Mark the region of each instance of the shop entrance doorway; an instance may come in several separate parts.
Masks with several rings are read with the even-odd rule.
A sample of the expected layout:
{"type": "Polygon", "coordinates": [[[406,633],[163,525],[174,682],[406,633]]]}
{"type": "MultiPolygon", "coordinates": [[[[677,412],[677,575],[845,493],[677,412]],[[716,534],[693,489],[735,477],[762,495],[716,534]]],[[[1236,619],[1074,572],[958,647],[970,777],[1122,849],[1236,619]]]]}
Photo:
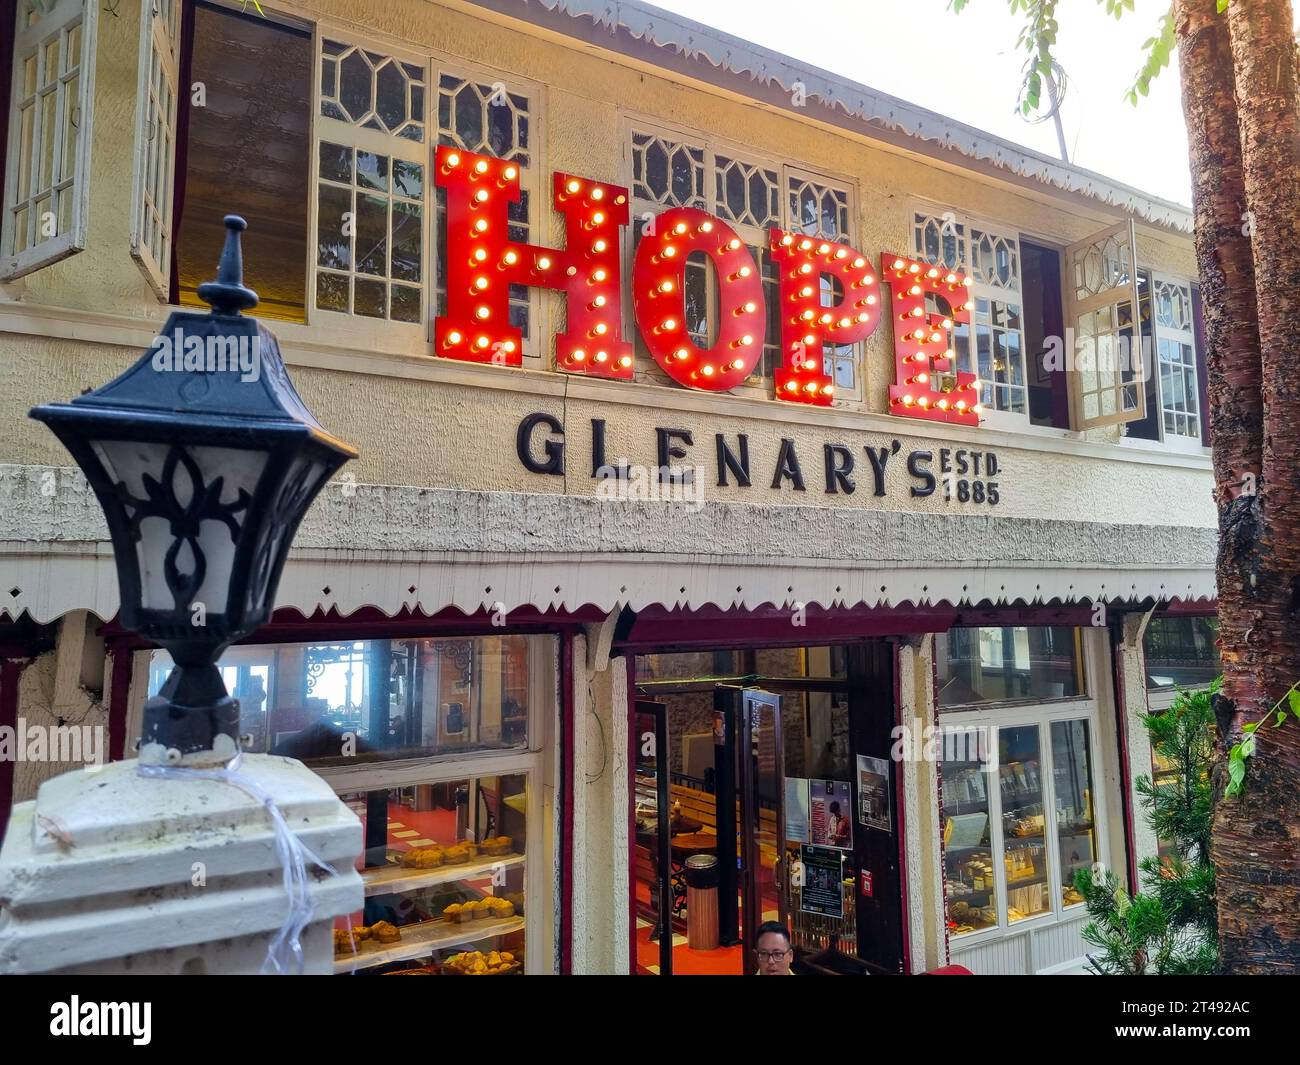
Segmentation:
{"type": "Polygon", "coordinates": [[[710,694],[714,709],[709,733],[682,734],[682,709],[667,692],[659,700],[637,699],[634,728],[636,793],[634,859],[637,935],[636,972],[666,974],[737,975],[757,969],[752,947],[758,927],[766,920],[785,920],[783,856],[782,781],[780,698],[777,694],[718,681],[710,694]],[[689,773],[671,756],[674,742],[681,745],[689,773]]]}

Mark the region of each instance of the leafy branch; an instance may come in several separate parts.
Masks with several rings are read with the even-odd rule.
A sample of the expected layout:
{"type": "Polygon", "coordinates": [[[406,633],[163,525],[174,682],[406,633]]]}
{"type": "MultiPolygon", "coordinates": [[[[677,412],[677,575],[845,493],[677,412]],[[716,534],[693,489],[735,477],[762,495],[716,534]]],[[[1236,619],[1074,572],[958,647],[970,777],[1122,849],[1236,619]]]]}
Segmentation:
{"type": "Polygon", "coordinates": [[[1289,708],[1290,715],[1300,720],[1300,681],[1296,681],[1260,720],[1243,725],[1242,730],[1246,734],[1242,740],[1231,748],[1229,755],[1229,779],[1225,792],[1226,798],[1240,795],[1243,789],[1247,766],[1245,761],[1254,755],[1256,749],[1257,733],[1260,726],[1271,722],[1273,728],[1279,727],[1287,720],[1289,708]]]}

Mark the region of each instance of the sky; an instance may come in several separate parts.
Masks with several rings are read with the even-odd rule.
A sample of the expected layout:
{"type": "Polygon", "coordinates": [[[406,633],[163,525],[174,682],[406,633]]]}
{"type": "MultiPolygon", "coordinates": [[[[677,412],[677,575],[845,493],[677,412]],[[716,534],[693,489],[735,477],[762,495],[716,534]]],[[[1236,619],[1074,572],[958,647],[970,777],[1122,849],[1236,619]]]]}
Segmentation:
{"type": "MultiPolygon", "coordinates": [[[[948,0],[700,0],[652,0],[658,6],[1055,157],[1060,157],[1053,121],[1031,124],[1021,118],[1015,107],[1027,53],[1015,48],[1022,17],[1009,14],[1007,0],[971,0],[960,16],[950,12],[948,0]]],[[[1060,0],[1057,11],[1061,37],[1056,56],[1069,79],[1062,115],[1070,162],[1182,205],[1191,204],[1187,142],[1179,92],[1176,55],[1135,108],[1124,98],[1143,60],[1143,41],[1157,33],[1160,15],[1169,9],[1169,0],[1140,0],[1116,22],[1096,0],[1060,0]]]]}

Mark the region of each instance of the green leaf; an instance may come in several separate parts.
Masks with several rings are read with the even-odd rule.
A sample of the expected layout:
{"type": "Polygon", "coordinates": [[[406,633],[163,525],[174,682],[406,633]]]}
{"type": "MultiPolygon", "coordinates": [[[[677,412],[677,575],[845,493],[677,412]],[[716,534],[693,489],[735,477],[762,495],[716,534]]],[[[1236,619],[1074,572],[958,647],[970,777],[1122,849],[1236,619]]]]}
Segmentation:
{"type": "Polygon", "coordinates": [[[1293,688],[1287,695],[1288,703],[1292,713],[1300,718],[1300,692],[1293,688]]]}
{"type": "Polygon", "coordinates": [[[1243,732],[1250,733],[1254,732],[1258,727],[1260,722],[1250,722],[1242,726],[1243,732]]]}
{"type": "Polygon", "coordinates": [[[1255,751],[1256,743],[1256,738],[1253,734],[1246,737],[1241,746],[1241,753],[1243,759],[1252,757],[1255,751]]]}
{"type": "Polygon", "coordinates": [[[1217,0],[1217,13],[1221,14],[1226,11],[1229,4],[1229,0],[1217,0]]]}

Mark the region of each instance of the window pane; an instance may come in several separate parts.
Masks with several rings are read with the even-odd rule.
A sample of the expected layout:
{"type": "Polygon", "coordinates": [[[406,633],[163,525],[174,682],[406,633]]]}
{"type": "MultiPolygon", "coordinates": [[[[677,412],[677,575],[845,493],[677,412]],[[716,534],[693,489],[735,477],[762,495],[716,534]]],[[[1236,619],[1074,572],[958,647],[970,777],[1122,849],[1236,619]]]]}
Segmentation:
{"type": "Polygon", "coordinates": [[[445,972],[484,975],[521,971],[525,950],[526,776],[481,777],[340,795],[363,824],[365,848],[356,865],[364,882],[364,909],[334,919],[335,972],[396,973],[432,974],[445,972]]]}
{"type": "Polygon", "coordinates": [[[1180,687],[1199,687],[1209,684],[1221,671],[1217,619],[1208,617],[1178,617],[1156,616],[1149,621],[1143,639],[1147,684],[1147,688],[1180,687]]]}
{"type": "Polygon", "coordinates": [[[1055,816],[1060,858],[1061,894],[1063,904],[1067,906],[1080,904],[1085,900],[1073,884],[1076,871],[1090,868],[1098,856],[1093,799],[1094,791],[1092,783],[1090,740],[1087,721],[1055,721],[1051,725],[1055,816]]]}
{"type": "Polygon", "coordinates": [[[1077,630],[1066,627],[976,627],[952,629],[935,637],[940,707],[987,702],[1061,698],[1081,695],[1084,691],[1077,630]]]}
{"type": "Polygon", "coordinates": [[[990,789],[993,779],[987,745],[987,731],[981,727],[946,726],[942,731],[942,785],[943,789],[945,889],[948,900],[948,925],[952,936],[962,935],[998,925],[999,912],[990,833],[990,789]]]}
{"type": "Polygon", "coordinates": [[[176,252],[180,303],[198,306],[197,285],[212,278],[225,240],[224,214],[238,213],[250,224],[243,238],[245,283],[260,295],[257,316],[302,321],[305,317],[308,250],[307,184],[313,162],[310,135],[313,64],[311,35],[261,18],[247,18],[223,9],[198,4],[195,15],[191,80],[206,85],[206,107],[187,107],[189,128],[182,215],[176,252]],[[262,101],[266,106],[249,107],[249,101],[262,101]]]}
{"type": "Polygon", "coordinates": [[[1036,724],[999,729],[999,783],[1003,832],[1003,863],[1007,888],[1007,919],[1011,924],[1048,911],[1053,908],[1047,882],[1048,872],[1040,759],[1039,729],[1036,724]]]}
{"type": "MultiPolygon", "coordinates": [[[[527,747],[527,717],[536,674],[550,667],[551,642],[513,636],[359,641],[326,644],[237,645],[225,651],[218,666],[235,670],[236,682],[230,692],[241,700],[241,729],[254,738],[249,751],[293,756],[313,765],[344,764],[439,753],[527,747]]],[[[155,650],[150,669],[150,695],[158,693],[173,665],[169,655],[155,650]]]]}

